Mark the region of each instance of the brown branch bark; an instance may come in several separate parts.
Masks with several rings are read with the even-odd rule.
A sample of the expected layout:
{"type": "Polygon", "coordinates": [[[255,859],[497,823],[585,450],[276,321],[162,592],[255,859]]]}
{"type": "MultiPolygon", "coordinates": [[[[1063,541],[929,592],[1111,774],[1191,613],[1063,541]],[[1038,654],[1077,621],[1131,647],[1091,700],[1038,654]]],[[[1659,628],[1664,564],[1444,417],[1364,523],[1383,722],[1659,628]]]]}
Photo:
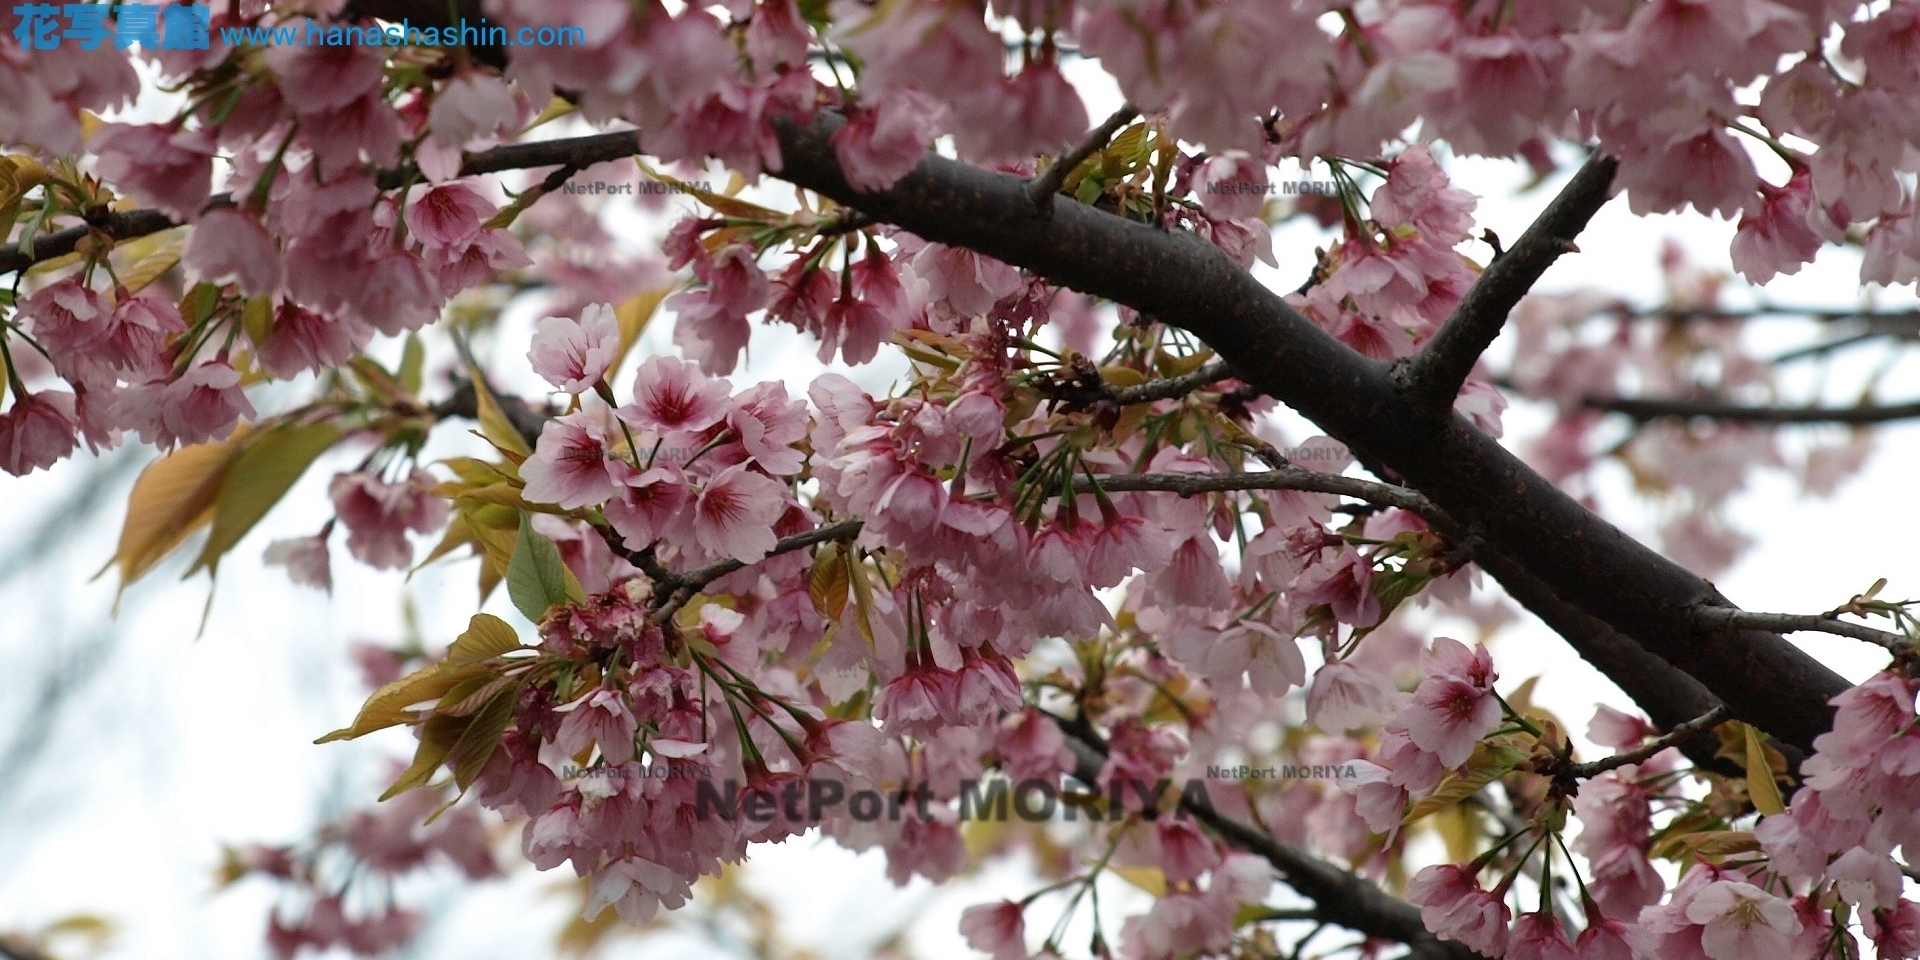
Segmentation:
{"type": "Polygon", "coordinates": [[[1607,202],[1617,163],[1610,157],[1597,153],[1587,161],[1513,246],[1492,260],[1435,335],[1418,354],[1399,363],[1394,375],[1415,415],[1440,416],[1451,410],[1453,401],[1483,352],[1498,336],[1513,308],[1560,255],[1577,250],[1574,241],[1594,214],[1607,202]]]}
{"type": "Polygon", "coordinates": [[[1583,406],[1593,409],[1624,414],[1642,422],[1664,419],[1686,419],[1701,418],[1721,421],[1783,425],[1832,423],[1839,424],[1873,424],[1920,417],[1920,401],[1899,404],[1844,407],[1789,407],[1744,405],[1713,400],[1652,399],[1643,398],[1587,398],[1582,401],[1583,406]]]}

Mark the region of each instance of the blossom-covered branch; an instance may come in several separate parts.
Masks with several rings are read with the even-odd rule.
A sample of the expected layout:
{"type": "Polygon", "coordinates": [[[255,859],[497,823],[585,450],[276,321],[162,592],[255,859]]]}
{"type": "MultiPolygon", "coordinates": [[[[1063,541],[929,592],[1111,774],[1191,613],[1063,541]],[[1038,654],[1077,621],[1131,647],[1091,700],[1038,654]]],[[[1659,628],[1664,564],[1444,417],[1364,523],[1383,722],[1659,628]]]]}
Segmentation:
{"type": "MultiPolygon", "coordinates": [[[[1346,927],[1371,937],[1403,943],[1412,948],[1408,956],[1417,960],[1471,960],[1480,956],[1466,947],[1436,938],[1422,924],[1419,909],[1388,895],[1372,883],[1237,820],[1221,814],[1203,799],[1181,798],[1179,807],[1214,831],[1225,843],[1267,859],[1291,888],[1314,903],[1314,919],[1346,927]]],[[[1049,716],[1066,736],[1074,757],[1073,777],[1093,787],[1101,783],[1100,772],[1109,759],[1109,746],[1084,719],[1049,716]]]]}
{"type": "Polygon", "coordinates": [[[780,176],[925,237],[1022,266],[1065,286],[1107,297],[1197,334],[1256,387],[1300,411],[1370,464],[1389,471],[1464,524],[1477,524],[1485,537],[1560,595],[1701,680],[1741,716],[1806,749],[1831,723],[1826,700],[1846,687],[1845,680],[1775,635],[1757,632],[1697,639],[1682,611],[1717,595],[1710,584],[1600,519],[1458,416],[1433,425],[1415,414],[1395,384],[1389,366],[1360,355],[1305,318],[1216,248],[1185,234],[1166,232],[1057,196],[1051,217],[1037,215],[1017,178],[930,156],[889,190],[860,191],[848,184],[830,145],[840,118],[824,114],[810,126],[779,125],[784,166],[780,176]]]}
{"type": "Polygon", "coordinates": [[[1642,763],[1661,751],[1678,745],[1727,719],[1728,710],[1723,705],[1695,719],[1676,725],[1665,734],[1636,749],[1594,761],[1572,765],[1566,771],[1566,776],[1573,780],[1587,779],[1620,767],[1642,763]]]}

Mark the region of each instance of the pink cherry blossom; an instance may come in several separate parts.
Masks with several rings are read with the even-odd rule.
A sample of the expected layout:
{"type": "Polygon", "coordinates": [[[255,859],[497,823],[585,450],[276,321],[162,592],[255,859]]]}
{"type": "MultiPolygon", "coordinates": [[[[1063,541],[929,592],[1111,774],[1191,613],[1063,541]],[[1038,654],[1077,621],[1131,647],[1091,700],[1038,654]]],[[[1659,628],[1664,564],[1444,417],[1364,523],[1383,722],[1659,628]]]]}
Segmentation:
{"type": "MultiPolygon", "coordinates": [[[[266,64],[278,77],[281,97],[302,115],[327,113],[347,106],[364,95],[377,91],[382,78],[380,48],[355,45],[330,46],[318,45],[274,46],[267,47],[266,64]]],[[[291,18],[285,24],[299,30],[317,27],[324,31],[325,26],[302,18],[291,18]]]]}
{"type": "Polygon", "coordinates": [[[996,719],[1002,712],[1019,710],[1023,704],[1019,680],[1010,661],[987,644],[979,650],[972,647],[963,648],[963,667],[953,675],[950,716],[954,722],[962,724],[978,724],[996,719]]]}
{"type": "Polygon", "coordinates": [[[604,508],[605,516],[629,549],[641,550],[685,519],[684,512],[693,499],[693,494],[678,466],[670,463],[654,467],[627,478],[604,508]]]}
{"type": "Polygon", "coordinates": [[[562,317],[547,317],[537,322],[529,357],[535,372],[559,389],[575,395],[590,391],[604,378],[619,346],[620,330],[612,308],[606,304],[592,304],[585,309],[578,320],[562,317]]]}
{"type": "Polygon", "coordinates": [[[934,668],[921,668],[908,670],[884,685],[874,701],[873,715],[888,730],[916,736],[930,734],[949,722],[954,712],[955,679],[951,672],[934,668]]]}
{"type": "Polygon", "coordinates": [[[1442,766],[1451,769],[1465,763],[1482,737],[1493,730],[1501,719],[1502,709],[1492,692],[1491,681],[1494,677],[1483,647],[1468,656],[1463,645],[1446,638],[1438,638],[1429,659],[1430,676],[1416,689],[1412,701],[1400,716],[1414,745],[1437,756],[1442,766]],[[1431,672],[1436,665],[1444,670],[1457,667],[1460,672],[1431,672]]]}
{"type": "Polygon", "coordinates": [[[126,391],[115,405],[116,412],[121,421],[141,435],[142,439],[163,448],[226,438],[242,418],[252,418],[256,412],[239,385],[240,374],[226,361],[215,360],[195,365],[172,381],[154,381],[126,391]]]}
{"type": "Polygon", "coordinates": [[[1480,888],[1472,872],[1458,865],[1444,864],[1424,868],[1407,883],[1407,898],[1420,906],[1422,921],[1429,930],[1443,938],[1457,941],[1489,957],[1503,957],[1508,946],[1510,910],[1501,899],[1480,888]]]}
{"type": "Polygon", "coordinates": [[[146,205],[157,207],[181,219],[195,217],[206,203],[211,190],[214,144],[212,137],[204,130],[179,131],[162,124],[133,125],[108,123],[95,134],[90,147],[98,154],[97,168],[102,176],[118,185],[146,205]]]}
{"type": "Polygon", "coordinates": [[[521,474],[526,483],[524,494],[530,501],[556,504],[570,510],[605,503],[616,495],[622,481],[634,471],[631,464],[612,455],[605,430],[598,419],[583,411],[549,421],[543,428],[533,456],[521,465],[521,474]]]}
{"type": "Polygon", "coordinates": [[[1811,175],[1805,171],[1797,171],[1785,187],[1776,188],[1764,183],[1759,186],[1763,199],[1757,214],[1751,211],[1743,215],[1731,246],[1733,267],[1752,283],[1764,284],[1777,275],[1793,275],[1814,258],[1823,243],[1809,225],[1808,218],[1812,195],[1811,175]]]}
{"type": "Polygon", "coordinates": [[[616,766],[628,763],[634,759],[634,739],[637,727],[632,713],[617,692],[602,688],[594,691],[573,706],[561,723],[554,740],[555,746],[568,755],[577,755],[592,745],[597,745],[601,757],[608,763],[616,766]]]}
{"type": "Polygon", "coordinates": [[[805,402],[798,400],[788,400],[784,383],[765,382],[748,389],[732,400],[726,421],[738,437],[747,454],[764,470],[776,476],[787,476],[799,472],[805,458],[791,445],[805,437],[807,430],[805,402]]]}
{"type": "Polygon", "coordinates": [[[1557,918],[1547,913],[1530,913],[1521,916],[1514,924],[1509,938],[1505,956],[1509,960],[1586,960],[1569,941],[1557,918]]]}
{"type": "Polygon", "coordinates": [[[1748,960],[1755,957],[1787,957],[1793,938],[1800,934],[1801,926],[1789,902],[1745,882],[1722,878],[1709,884],[1687,902],[1685,915],[1688,920],[1703,926],[1702,945],[1707,955],[1715,960],[1748,960]]]}
{"type": "Polygon", "coordinates": [[[325,534],[315,536],[276,540],[268,545],[264,558],[266,563],[286,567],[289,578],[296,583],[331,592],[332,582],[329,551],[325,534]]]}
{"type": "Polygon", "coordinates": [[[1195,880],[1221,864],[1221,854],[1214,841],[1199,829],[1192,820],[1181,817],[1163,817],[1156,822],[1155,837],[1159,854],[1158,861],[1164,874],[1169,881],[1176,882],[1195,880]]]}
{"type": "Polygon", "coordinates": [[[1373,626],[1381,616],[1380,602],[1370,588],[1372,569],[1370,562],[1351,547],[1343,546],[1331,562],[1321,562],[1309,567],[1295,584],[1292,594],[1296,602],[1305,605],[1328,604],[1337,620],[1358,627],[1373,626]]]}
{"type": "Polygon", "coordinates": [[[408,204],[404,219],[409,230],[429,247],[448,247],[469,239],[479,231],[484,220],[492,214],[494,207],[471,186],[464,182],[456,181],[433,186],[408,204]]]}
{"type": "Polygon", "coordinates": [[[521,107],[512,90],[504,81],[483,71],[462,71],[447,82],[434,99],[428,121],[432,139],[446,147],[459,148],[480,141],[490,140],[507,131],[520,119],[521,107]]]}
{"type": "Polygon", "coordinates": [[[699,492],[693,507],[693,526],[695,537],[701,548],[719,557],[730,557],[750,562],[760,559],[774,548],[777,538],[772,525],[785,509],[786,488],[776,480],[740,464],[726,469],[711,479],[699,492]]]}
{"type": "Polygon", "coordinates": [[[48,467],[71,454],[76,445],[77,425],[75,421],[73,395],[65,392],[43,391],[23,397],[16,395],[13,404],[0,418],[0,469],[17,477],[48,467]]]}
{"type": "Polygon", "coordinates": [[[364,471],[336,475],[328,488],[338,519],[348,527],[348,548],[356,558],[378,569],[405,568],[412,560],[413,550],[406,533],[430,533],[445,525],[449,510],[446,501],[431,493],[435,480],[428,474],[416,468],[400,482],[390,482],[373,473],[364,471]]]}
{"type": "Polygon", "coordinates": [[[723,375],[732,371],[750,332],[746,315],[766,306],[769,289],[767,279],[755,262],[752,249],[736,243],[725,248],[708,263],[697,263],[696,273],[706,282],[706,287],[675,293],[664,305],[680,314],[674,335],[676,343],[709,374],[723,375]]]}
{"type": "Polygon", "coordinates": [[[275,313],[267,342],[259,346],[257,356],[262,366],[276,378],[289,379],[304,371],[321,369],[346,363],[372,340],[374,330],[357,319],[331,317],[305,309],[290,301],[282,301],[275,313]]]}
{"type": "Polygon", "coordinates": [[[202,281],[217,283],[234,282],[248,296],[263,296],[273,294],[279,285],[281,274],[280,257],[272,239],[258,221],[233,208],[219,208],[207,212],[197,220],[182,253],[182,262],[190,274],[202,281]]]}
{"type": "Polygon", "coordinates": [[[992,904],[982,904],[967,908],[961,915],[959,929],[969,945],[975,949],[991,955],[996,960],[1027,960],[1029,955],[1025,940],[1024,907],[1009,900],[992,904]]]}
{"type": "Polygon", "coordinates": [[[636,427],[664,434],[679,432],[691,433],[703,430],[720,421],[728,413],[727,400],[731,391],[726,381],[707,377],[691,364],[673,357],[653,356],[641,364],[633,386],[634,403],[620,408],[618,412],[621,418],[636,427]]]}
{"type": "Polygon", "coordinates": [[[833,133],[831,141],[849,184],[864,192],[884,191],[914,169],[926,155],[932,140],[942,130],[948,112],[946,106],[919,90],[906,87],[881,94],[872,106],[850,111],[848,122],[833,133]]]}

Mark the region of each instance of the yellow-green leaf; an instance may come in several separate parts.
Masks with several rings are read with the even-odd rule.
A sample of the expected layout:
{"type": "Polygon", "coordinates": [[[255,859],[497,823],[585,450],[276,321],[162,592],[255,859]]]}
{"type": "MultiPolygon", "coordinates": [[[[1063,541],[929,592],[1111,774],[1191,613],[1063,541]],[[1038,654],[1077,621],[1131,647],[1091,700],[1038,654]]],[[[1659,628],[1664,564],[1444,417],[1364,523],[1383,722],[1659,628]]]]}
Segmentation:
{"type": "Polygon", "coordinates": [[[272,297],[255,297],[247,300],[242,311],[242,326],[252,343],[258,346],[265,346],[272,333],[274,311],[272,297]]]}
{"type": "Polygon", "coordinates": [[[1117,875],[1123,879],[1154,897],[1158,898],[1166,896],[1167,886],[1164,874],[1157,866],[1108,866],[1108,871],[1117,875]]]}
{"type": "Polygon", "coordinates": [[[637,156],[636,163],[644,174],[656,181],[673,185],[717,212],[733,217],[770,223],[783,219],[784,215],[770,209],[742,200],[700,188],[657,171],[637,156]]]}
{"type": "Polygon", "coordinates": [[[476,779],[500,744],[501,737],[512,721],[520,692],[520,684],[516,682],[497,694],[475,714],[451,752],[454,765],[454,782],[464,791],[476,779]]]}
{"type": "Polygon", "coordinates": [[[325,422],[305,426],[283,426],[260,433],[227,467],[219,488],[210,536],[189,574],[202,568],[215,570],[221,559],[285,494],[320,454],[330,447],[341,436],[338,426],[325,422]]]}
{"type": "Polygon", "coordinates": [[[122,588],[132,583],[190,536],[213,519],[215,501],[227,469],[247,443],[252,431],[248,424],[239,425],[228,440],[186,447],[148,465],[134,485],[115,554],[106,566],[119,566],[122,588]]]}
{"type": "Polygon", "coordinates": [[[469,369],[469,375],[472,379],[476,395],[477,417],[483,437],[508,456],[517,456],[516,463],[532,455],[533,451],[524,438],[505,415],[481,374],[479,370],[469,369]]]}
{"type": "Polygon", "coordinates": [[[1745,729],[1746,745],[1744,764],[1747,775],[1747,792],[1756,810],[1764,815],[1774,815],[1784,812],[1785,808],[1766,749],[1756,728],[1748,724],[1745,729]]]}
{"type": "Polygon", "coordinates": [[[468,630],[455,640],[445,657],[448,665],[462,665],[486,660],[522,648],[514,629],[504,621],[489,614],[479,613],[471,617],[468,630]]]}
{"type": "Polygon", "coordinates": [[[839,543],[828,543],[818,552],[809,579],[810,598],[817,613],[828,620],[837,622],[844,611],[848,597],[849,577],[846,567],[842,560],[839,543]]]}
{"type": "Polygon", "coordinates": [[[422,386],[425,355],[424,345],[416,333],[409,333],[403,348],[403,354],[397,375],[398,382],[411,394],[417,394],[422,386]]]}
{"type": "Polygon", "coordinates": [[[129,296],[137,294],[179,262],[185,241],[185,232],[176,228],[178,235],[167,241],[158,249],[143,256],[130,267],[120,271],[118,278],[129,296]]]}
{"type": "Polygon", "coordinates": [[[412,789],[427,785],[436,771],[472,724],[469,718],[435,715],[422,724],[420,742],[411,765],[378,799],[384,801],[412,789]]]}
{"type": "Polygon", "coordinates": [[[673,291],[675,285],[669,284],[636,294],[614,306],[614,313],[620,334],[618,346],[608,369],[610,378],[613,371],[619,370],[622,364],[667,295],[673,291]]]}
{"type": "Polygon", "coordinates": [[[486,667],[476,664],[450,665],[441,663],[432,665],[386,684],[371,694],[351,725],[328,734],[314,741],[320,743],[357,738],[378,730],[412,721],[417,718],[406,709],[424,702],[439,700],[458,684],[488,674],[486,667]]]}
{"type": "Polygon", "coordinates": [[[1403,825],[1410,825],[1437,811],[1451,807],[1477,793],[1491,782],[1510,772],[1526,759],[1529,754],[1509,744],[1483,742],[1476,747],[1463,772],[1448,773],[1432,793],[1415,803],[1403,821],[1403,825]]]}

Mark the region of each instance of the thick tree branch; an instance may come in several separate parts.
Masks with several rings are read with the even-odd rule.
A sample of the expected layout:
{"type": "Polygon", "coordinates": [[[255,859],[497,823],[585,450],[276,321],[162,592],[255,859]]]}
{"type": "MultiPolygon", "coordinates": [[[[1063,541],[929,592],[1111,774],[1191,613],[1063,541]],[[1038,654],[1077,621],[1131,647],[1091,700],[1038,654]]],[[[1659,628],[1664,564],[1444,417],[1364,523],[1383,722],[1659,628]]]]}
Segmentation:
{"type": "Polygon", "coordinates": [[[1743,405],[1712,400],[1605,398],[1586,398],[1581,402],[1587,408],[1624,414],[1642,422],[1664,419],[1684,419],[1701,418],[1731,422],[1774,424],[1871,424],[1920,417],[1920,401],[1888,405],[1868,405],[1848,407],[1780,407],[1743,405]]]}
{"type": "Polygon", "coordinates": [[[18,243],[0,247],[0,276],[25,269],[36,263],[57,258],[73,252],[84,238],[96,231],[115,241],[150,235],[179,225],[169,216],[157,209],[105,213],[91,223],[45,234],[34,239],[31,254],[24,252],[18,243]]]}
{"type": "MultiPolygon", "coordinates": [[[[1351,929],[1375,938],[1405,943],[1412,949],[1408,960],[1474,960],[1481,955],[1459,944],[1437,939],[1423,924],[1418,907],[1389,896],[1373,884],[1292,845],[1281,842],[1251,826],[1221,814],[1208,803],[1183,799],[1180,808],[1210,829],[1227,844],[1266,859],[1279,873],[1283,881],[1315,904],[1312,918],[1351,929]]],[[[1054,716],[1075,756],[1074,778],[1096,788],[1108,747],[1084,719],[1072,720],[1054,716]]]]}
{"type": "Polygon", "coordinates": [[[1617,164],[1611,157],[1594,153],[1515,244],[1492,260],[1437,333],[1416,356],[1403,361],[1395,374],[1415,415],[1440,416],[1450,410],[1456,396],[1481,355],[1498,336],[1512,310],[1559,255],[1577,250],[1574,240],[1597,211],[1607,202],[1617,164]]]}
{"type": "Polygon", "coordinates": [[[1773,633],[1698,635],[1690,611],[1702,603],[1730,606],[1710,584],[1598,518],[1457,415],[1434,420],[1417,414],[1397,387],[1387,365],[1361,356],[1314,325],[1213,246],[1196,237],[1131,221],[1054,195],[1050,217],[1037,213],[1021,179],[931,156],[891,190],[866,194],[846,184],[828,139],[841,120],[825,112],[808,126],[779,125],[784,163],[781,177],[933,241],[967,248],[1033,271],[1052,282],[1119,302],[1197,335],[1254,386],[1292,406],[1366,461],[1391,471],[1388,478],[1414,489],[1518,563],[1567,603],[1597,618],[1698,679],[1732,708],[1736,716],[1804,749],[1832,724],[1828,699],[1847,687],[1847,682],[1773,633]]]}

